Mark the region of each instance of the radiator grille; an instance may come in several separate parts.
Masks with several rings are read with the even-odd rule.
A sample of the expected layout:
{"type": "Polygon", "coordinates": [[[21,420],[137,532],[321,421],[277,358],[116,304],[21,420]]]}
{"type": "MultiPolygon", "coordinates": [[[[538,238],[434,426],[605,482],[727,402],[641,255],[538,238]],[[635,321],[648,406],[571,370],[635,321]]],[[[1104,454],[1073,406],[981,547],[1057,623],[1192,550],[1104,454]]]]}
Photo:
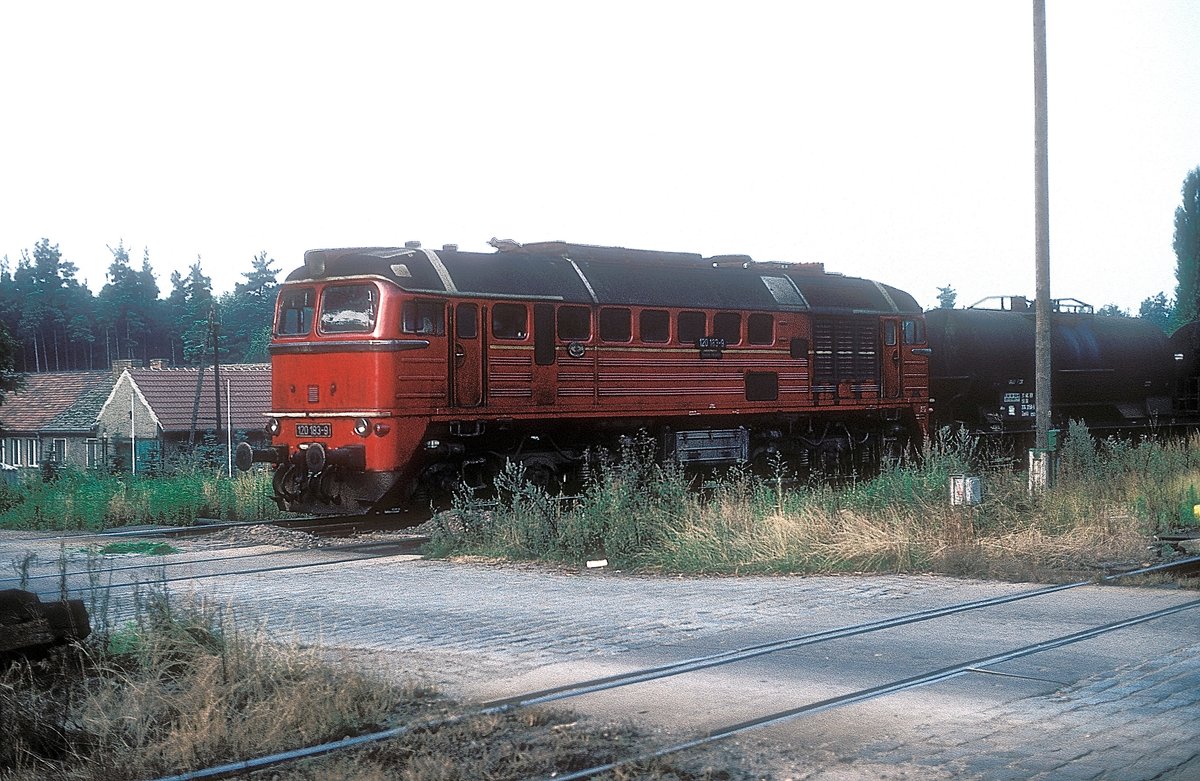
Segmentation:
{"type": "Polygon", "coordinates": [[[857,385],[877,385],[879,373],[878,350],[878,322],[872,318],[835,317],[831,318],[815,318],[813,325],[814,355],[813,374],[815,389],[819,391],[830,391],[839,384],[847,382],[857,385]]]}

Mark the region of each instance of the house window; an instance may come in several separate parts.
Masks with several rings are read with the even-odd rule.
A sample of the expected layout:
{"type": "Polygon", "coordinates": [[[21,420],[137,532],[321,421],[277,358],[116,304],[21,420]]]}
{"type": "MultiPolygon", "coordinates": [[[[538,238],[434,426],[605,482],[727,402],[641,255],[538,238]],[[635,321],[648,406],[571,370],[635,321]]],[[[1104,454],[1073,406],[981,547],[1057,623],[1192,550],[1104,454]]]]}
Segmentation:
{"type": "Polygon", "coordinates": [[[48,458],[59,465],[65,463],[66,447],[66,439],[52,439],[52,450],[48,458]]]}
{"type": "Polygon", "coordinates": [[[93,469],[99,466],[100,462],[100,444],[98,440],[94,439],[90,439],[86,441],[86,465],[88,469],[93,469]]]}
{"type": "Polygon", "coordinates": [[[21,462],[17,465],[30,466],[36,466],[40,459],[40,452],[39,441],[35,438],[27,438],[21,440],[21,462]]]}

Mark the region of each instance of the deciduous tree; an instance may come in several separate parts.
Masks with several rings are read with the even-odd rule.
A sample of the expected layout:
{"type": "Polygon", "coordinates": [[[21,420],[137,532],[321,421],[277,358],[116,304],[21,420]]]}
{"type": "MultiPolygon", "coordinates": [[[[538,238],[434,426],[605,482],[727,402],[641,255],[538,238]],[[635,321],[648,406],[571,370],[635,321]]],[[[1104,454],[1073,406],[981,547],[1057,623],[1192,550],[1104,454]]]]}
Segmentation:
{"type": "Polygon", "coordinates": [[[1178,281],[1175,310],[1175,318],[1178,323],[1191,322],[1200,312],[1200,166],[1187,173],[1182,189],[1182,202],[1176,210],[1173,246],[1177,260],[1176,276],[1178,281]]]}

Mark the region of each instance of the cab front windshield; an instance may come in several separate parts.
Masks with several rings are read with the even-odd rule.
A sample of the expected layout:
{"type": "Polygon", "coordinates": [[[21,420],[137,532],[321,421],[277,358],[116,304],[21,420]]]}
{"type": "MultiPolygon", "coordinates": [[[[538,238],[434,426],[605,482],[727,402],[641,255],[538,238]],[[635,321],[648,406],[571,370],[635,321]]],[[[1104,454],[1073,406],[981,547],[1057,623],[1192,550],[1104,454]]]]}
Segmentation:
{"type": "Polygon", "coordinates": [[[321,295],[319,324],[322,333],[366,333],[374,330],[378,308],[378,295],[374,285],[346,285],[326,288],[321,295]]]}

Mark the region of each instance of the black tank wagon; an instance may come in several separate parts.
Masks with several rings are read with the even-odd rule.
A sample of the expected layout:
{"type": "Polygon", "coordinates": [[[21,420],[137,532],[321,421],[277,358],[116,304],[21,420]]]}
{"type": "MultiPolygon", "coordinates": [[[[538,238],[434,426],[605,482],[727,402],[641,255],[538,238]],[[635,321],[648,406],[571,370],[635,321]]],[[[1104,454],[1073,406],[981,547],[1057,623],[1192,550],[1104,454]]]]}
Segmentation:
{"type": "MultiPolygon", "coordinates": [[[[1175,361],[1165,333],[1144,319],[1096,316],[1090,306],[1067,298],[1053,301],[1051,323],[1053,424],[1062,427],[1072,420],[1082,420],[1094,431],[1145,428],[1174,420],[1175,361]]],[[[1016,435],[1033,433],[1035,425],[1034,387],[1035,319],[1033,307],[1021,296],[987,300],[967,309],[933,310],[927,313],[932,418],[936,426],[962,425],[977,432],[1016,435]]]]}

